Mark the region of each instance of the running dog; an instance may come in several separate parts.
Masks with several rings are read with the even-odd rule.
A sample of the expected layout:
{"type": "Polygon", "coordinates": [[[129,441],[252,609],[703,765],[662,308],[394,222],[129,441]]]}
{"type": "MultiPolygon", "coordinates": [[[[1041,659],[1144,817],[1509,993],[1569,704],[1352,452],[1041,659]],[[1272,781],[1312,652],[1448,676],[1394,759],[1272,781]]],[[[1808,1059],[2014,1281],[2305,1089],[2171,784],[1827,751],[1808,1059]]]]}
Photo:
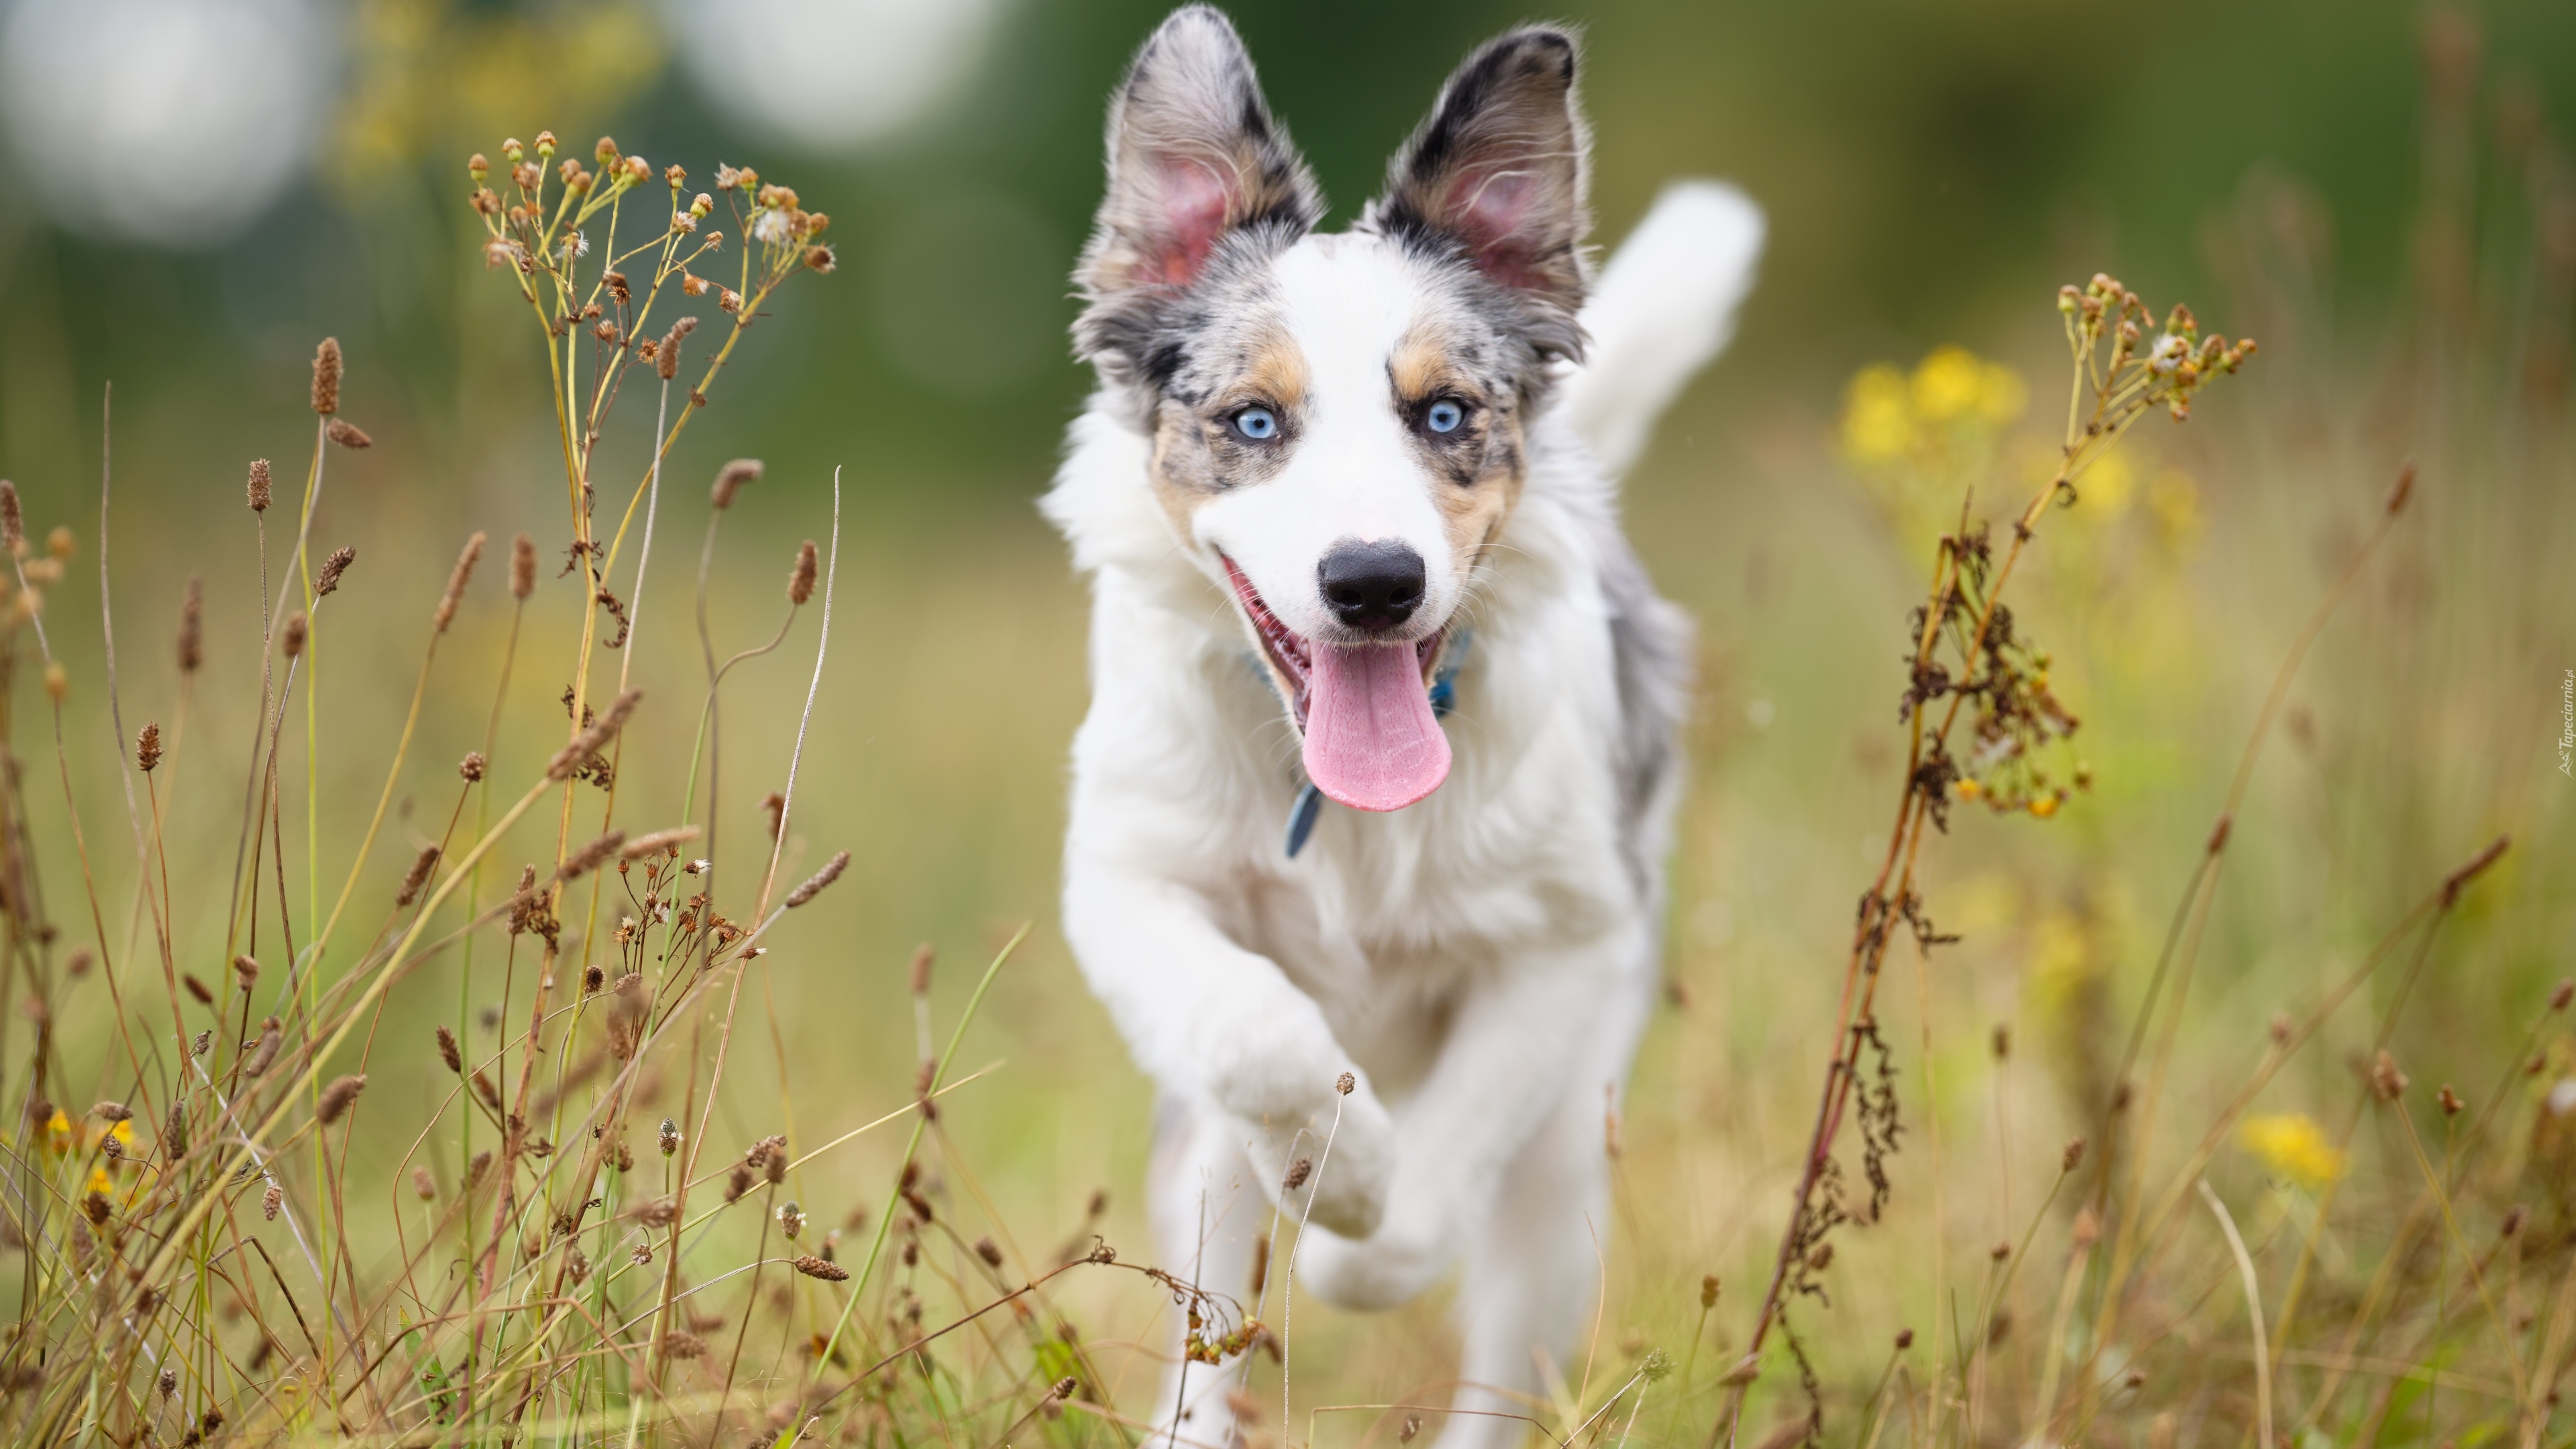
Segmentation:
{"type": "MultiPolygon", "coordinates": [[[[1762,242],[1761,214],[1730,187],[1677,184],[1596,279],[1585,251],[1587,141],[1570,34],[1533,26],[1486,43],[1454,73],[1354,227],[1327,235],[1318,187],[1265,101],[1240,38],[1215,10],[1174,13],[1142,48],[1110,107],[1106,196],[1078,271],[1077,348],[1099,377],[1044,506],[1092,584],[1091,708],[1075,739],[1062,920],[1081,967],[1162,1096],[1150,1198],[1166,1268],[1254,1314],[1279,1292],[1293,1232],[1294,1286],[1342,1306],[1377,1309],[1409,1301],[1456,1269],[1465,1362],[1441,1449],[1510,1445],[1590,1315],[1606,1192],[1605,1127],[1658,984],[1662,883],[1693,653],[1687,620],[1653,592],[1618,525],[1613,486],[1665,404],[1726,339],[1762,242]],[[1284,1263],[1258,1285],[1274,1230],[1284,1263]]],[[[1176,1358],[1160,1414],[1174,1444],[1225,1446],[1236,1436],[1225,1390],[1238,1376],[1176,1358]]]]}

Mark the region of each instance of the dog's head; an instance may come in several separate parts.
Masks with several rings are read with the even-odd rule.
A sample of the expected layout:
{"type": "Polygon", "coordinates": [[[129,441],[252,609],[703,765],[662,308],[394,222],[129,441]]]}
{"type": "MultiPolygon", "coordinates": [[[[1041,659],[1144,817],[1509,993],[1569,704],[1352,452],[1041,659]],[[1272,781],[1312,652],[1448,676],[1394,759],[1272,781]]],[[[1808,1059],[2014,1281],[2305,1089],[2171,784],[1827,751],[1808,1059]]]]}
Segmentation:
{"type": "Polygon", "coordinates": [[[1574,92],[1576,49],[1562,30],[1517,30],[1478,49],[1446,83],[1430,116],[1392,160],[1386,187],[1349,234],[1315,235],[1324,204],[1309,172],[1270,113],[1238,35],[1218,12],[1194,6],[1175,13],[1140,51],[1110,110],[1107,194],[1077,278],[1088,305],[1076,328],[1079,347],[1152,436],[1148,484],[1182,546],[1230,592],[1302,737],[1309,778],[1337,801],[1387,811],[1418,801],[1446,778],[1450,751],[1425,694],[1472,580],[1518,500],[1527,465],[1526,429],[1558,358],[1580,355],[1586,139],[1574,92]]]}

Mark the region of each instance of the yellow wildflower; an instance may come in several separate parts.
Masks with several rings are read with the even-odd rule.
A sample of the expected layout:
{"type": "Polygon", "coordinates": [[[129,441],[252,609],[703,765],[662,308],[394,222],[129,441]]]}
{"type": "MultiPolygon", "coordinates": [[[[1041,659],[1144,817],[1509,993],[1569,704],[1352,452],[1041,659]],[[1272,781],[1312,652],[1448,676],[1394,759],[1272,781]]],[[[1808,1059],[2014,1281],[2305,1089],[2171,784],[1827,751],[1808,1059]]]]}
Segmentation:
{"type": "Polygon", "coordinates": [[[1855,375],[1848,387],[1840,435],[1845,452],[1859,462],[1888,462],[1904,457],[1910,445],[1914,426],[1909,390],[1904,376],[1891,366],[1876,363],[1855,375]]]}
{"type": "Polygon", "coordinates": [[[2045,819],[2052,817],[2058,811],[2059,801],[2054,795],[2042,795],[2030,801],[2028,809],[2034,817],[2045,819]]]}
{"type": "Polygon", "coordinates": [[[2018,418],[2027,402],[2027,390],[2018,374],[2008,367],[1984,361],[1962,347],[1946,346],[1934,350],[1916,369],[1911,380],[1911,404],[1922,417],[1933,422],[1973,418],[1997,427],[2018,418]]]}
{"type": "Polygon", "coordinates": [[[2148,502],[2168,546],[2187,543],[2197,535],[2202,525],[2197,486],[2188,474],[2170,470],[2158,475],[2148,486],[2148,502]]]}
{"type": "Polygon", "coordinates": [[[2239,1143],[2258,1157],[2275,1173],[2313,1188],[2341,1177],[2346,1169],[2345,1155],[2329,1142],[2323,1129],[2314,1119],[2302,1113],[2250,1116],[2239,1126],[2239,1143]]]}
{"type": "Polygon", "coordinates": [[[109,1130],[106,1135],[115,1139],[122,1145],[130,1145],[133,1140],[133,1131],[130,1119],[117,1121],[109,1130]]]}
{"type": "Polygon", "coordinates": [[[76,1145],[70,1121],[58,1107],[52,1114],[46,1125],[49,1145],[57,1152],[66,1152],[76,1145]]]}
{"type": "Polygon", "coordinates": [[[1979,782],[1971,778],[1962,778],[1953,785],[1953,793],[1956,798],[1965,801],[1974,801],[1982,795],[1982,787],[1979,782]]]}
{"type": "Polygon", "coordinates": [[[89,1179],[86,1190],[106,1197],[112,1192],[113,1184],[103,1166],[95,1166],[89,1179]]]}

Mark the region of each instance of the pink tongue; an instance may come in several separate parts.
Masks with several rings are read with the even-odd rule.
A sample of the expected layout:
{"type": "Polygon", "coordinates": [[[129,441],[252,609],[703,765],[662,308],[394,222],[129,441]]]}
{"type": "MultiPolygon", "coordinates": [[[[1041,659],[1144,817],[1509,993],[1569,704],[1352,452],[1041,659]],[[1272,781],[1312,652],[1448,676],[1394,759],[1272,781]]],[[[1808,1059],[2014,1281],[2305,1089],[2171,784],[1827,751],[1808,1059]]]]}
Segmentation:
{"type": "Polygon", "coordinates": [[[1316,646],[1303,756],[1308,777],[1325,795],[1353,809],[1395,811],[1425,798],[1444,781],[1451,765],[1451,750],[1429,703],[1414,645],[1316,646]]]}

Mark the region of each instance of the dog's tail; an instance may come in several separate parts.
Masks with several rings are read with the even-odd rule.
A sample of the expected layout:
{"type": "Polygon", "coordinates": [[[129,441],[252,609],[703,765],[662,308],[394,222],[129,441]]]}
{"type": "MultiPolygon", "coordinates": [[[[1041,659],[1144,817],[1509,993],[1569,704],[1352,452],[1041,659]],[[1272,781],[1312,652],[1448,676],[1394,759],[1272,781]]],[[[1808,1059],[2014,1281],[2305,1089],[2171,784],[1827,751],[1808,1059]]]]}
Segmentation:
{"type": "Polygon", "coordinates": [[[1585,363],[1567,379],[1561,405],[1608,475],[1616,478],[1641,454],[1655,420],[1694,374],[1731,339],[1738,307],[1750,288],[1765,235],[1764,215],[1753,201],[1732,185],[1696,180],[1671,183],[1601,271],[1581,316],[1590,339],[1585,363]]]}

